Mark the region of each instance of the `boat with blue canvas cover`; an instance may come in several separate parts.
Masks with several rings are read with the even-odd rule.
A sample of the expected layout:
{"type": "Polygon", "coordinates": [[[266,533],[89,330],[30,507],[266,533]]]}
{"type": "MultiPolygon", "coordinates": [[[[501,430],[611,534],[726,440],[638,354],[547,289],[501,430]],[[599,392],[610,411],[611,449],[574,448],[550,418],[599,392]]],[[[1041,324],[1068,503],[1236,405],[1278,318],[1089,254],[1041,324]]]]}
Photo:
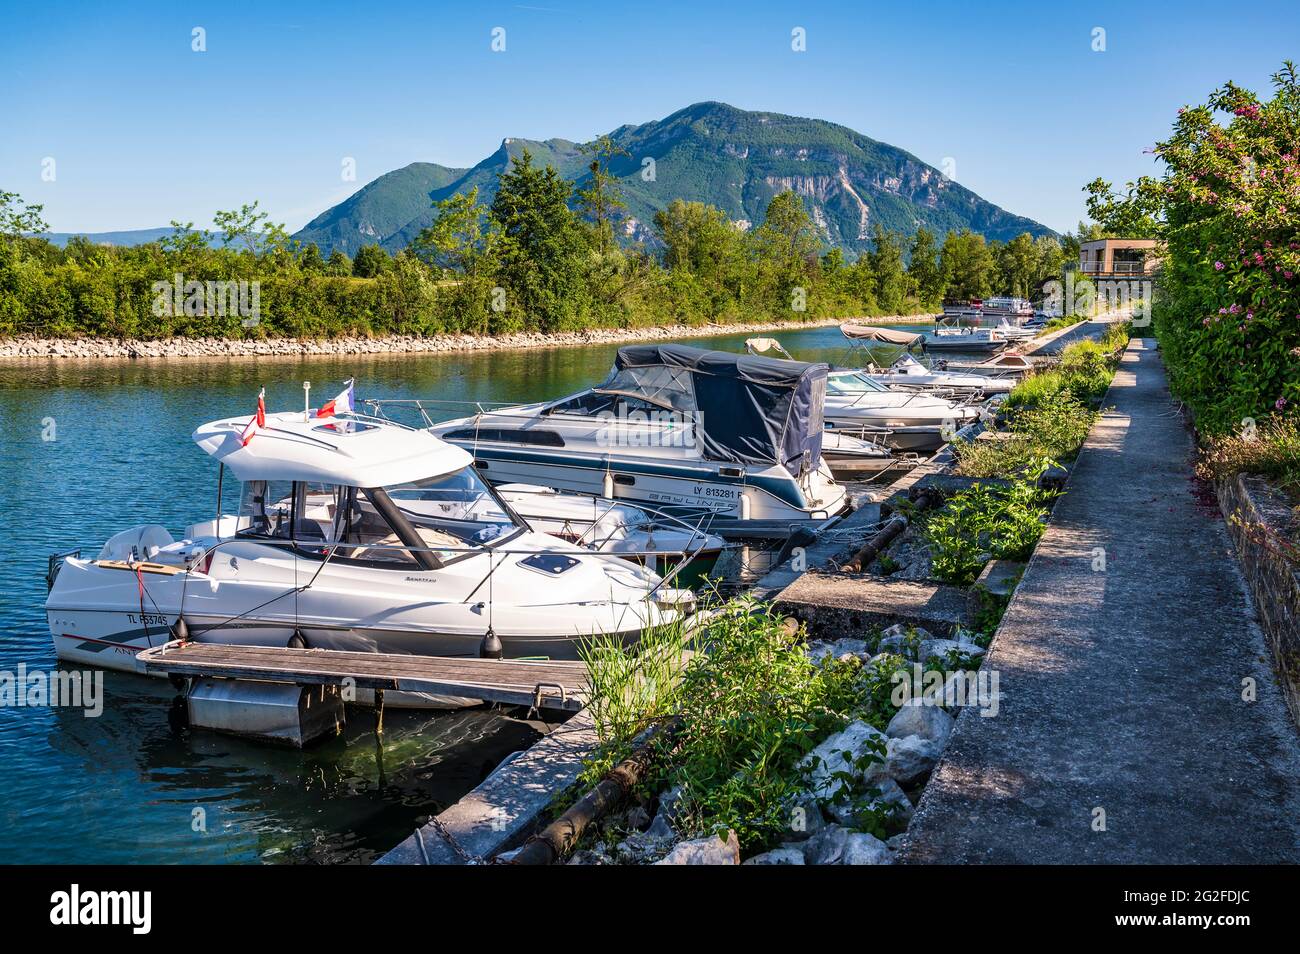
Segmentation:
{"type": "MultiPolygon", "coordinates": [[[[470,452],[484,476],[494,484],[527,483],[710,519],[714,533],[735,536],[785,536],[794,526],[823,523],[848,509],[847,491],[834,480],[822,454],[823,410],[829,366],[702,349],[678,344],[645,344],[620,348],[608,378],[594,387],[548,402],[494,408],[431,427],[435,435],[470,452]]],[[[383,413],[404,402],[375,402],[383,413]]]]}

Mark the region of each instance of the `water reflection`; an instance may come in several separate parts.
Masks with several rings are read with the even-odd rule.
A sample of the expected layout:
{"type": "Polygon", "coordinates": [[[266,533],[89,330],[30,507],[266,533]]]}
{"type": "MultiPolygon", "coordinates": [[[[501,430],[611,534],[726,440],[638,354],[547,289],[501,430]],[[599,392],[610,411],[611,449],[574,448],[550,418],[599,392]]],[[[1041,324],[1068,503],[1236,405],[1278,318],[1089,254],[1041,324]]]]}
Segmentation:
{"type": "MultiPolygon", "coordinates": [[[[369,711],[352,711],[343,737],[301,753],[198,732],[173,733],[166,718],[175,692],[165,681],[106,673],[104,715],[88,720],[77,710],[0,708],[0,761],[6,776],[0,791],[0,862],[365,862],[397,843],[419,819],[458,799],[504,757],[538,737],[533,728],[486,709],[439,715],[393,710],[385,715],[382,785],[369,711]],[[206,814],[206,831],[195,830],[195,808],[206,814]]],[[[0,363],[0,565],[6,569],[6,598],[0,625],[0,670],[55,665],[44,616],[46,556],[77,545],[92,555],[112,533],[139,523],[160,523],[176,534],[211,512],[215,502],[216,469],[189,441],[194,428],[203,421],[252,411],[258,388],[265,386],[271,411],[302,407],[302,380],[312,380],[315,403],[355,376],[359,397],[502,401],[530,401],[564,396],[602,378],[612,363],[616,345],[460,354],[111,361],[97,362],[40,359],[0,363]]],[[[832,361],[844,353],[843,338],[834,327],[779,335],[798,358],[832,361]]],[[[739,352],[745,335],[727,335],[691,343],[739,352]]]]}

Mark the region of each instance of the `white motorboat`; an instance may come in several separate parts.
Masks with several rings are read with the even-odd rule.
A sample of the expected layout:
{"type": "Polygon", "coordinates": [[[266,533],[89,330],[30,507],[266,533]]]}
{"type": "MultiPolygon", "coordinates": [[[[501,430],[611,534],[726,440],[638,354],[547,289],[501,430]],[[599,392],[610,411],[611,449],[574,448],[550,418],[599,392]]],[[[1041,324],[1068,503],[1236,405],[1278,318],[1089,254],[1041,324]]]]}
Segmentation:
{"type": "Polygon", "coordinates": [[[46,613],[57,656],[70,662],[141,672],[136,653],[166,643],[182,616],[191,638],[204,642],[428,655],[478,655],[489,631],[499,637],[504,655],[575,658],[581,640],[602,633],[633,641],[648,626],[679,621],[694,611],[694,596],[669,586],[647,568],[533,530],[476,474],[470,455],[427,432],[357,415],[320,419],[297,413],[267,415],[261,429],[245,443],[246,417],[206,423],[192,435],[197,444],[220,463],[216,517],[190,526],[180,541],[159,525],[136,526],[111,538],[95,558],[52,558],[46,613]],[[227,472],[243,483],[238,514],[222,514],[220,487],[227,472]]]}
{"type": "Polygon", "coordinates": [[[1005,352],[980,361],[963,361],[959,359],[949,359],[942,363],[944,369],[990,376],[1001,375],[1005,376],[1020,375],[1032,370],[1034,365],[1027,357],[1015,352],[1005,352]]]}
{"type": "Polygon", "coordinates": [[[979,408],[919,392],[892,389],[876,381],[868,374],[854,370],[835,370],[828,376],[824,411],[827,428],[865,437],[879,436],[889,447],[909,451],[933,451],[952,438],[951,434],[979,418],[979,408]]]}
{"type": "MultiPolygon", "coordinates": [[[[726,536],[785,536],[796,524],[819,524],[847,509],[847,496],[822,459],[823,402],[828,366],[719,352],[672,344],[621,347],[610,375],[600,385],[551,402],[486,409],[474,415],[433,425],[432,432],[472,453],[485,478],[495,484],[527,483],[649,507],[677,515],[712,515],[711,531],[726,536]]],[[[405,402],[372,402],[385,415],[405,402]]],[[[428,402],[413,402],[426,417],[428,402]]]]}
{"type": "Polygon", "coordinates": [[[908,354],[903,354],[892,365],[882,369],[870,366],[864,372],[876,382],[895,388],[903,388],[930,392],[941,391],[965,396],[976,395],[990,396],[1009,392],[1015,383],[1007,378],[940,370],[930,367],[908,354]]]}
{"type": "Polygon", "coordinates": [[[998,317],[1002,316],[1017,321],[1032,317],[1034,313],[1032,303],[1025,299],[1016,297],[991,297],[981,300],[980,308],[984,317],[998,317]]]}
{"type": "Polygon", "coordinates": [[[914,463],[907,455],[898,455],[890,451],[884,444],[888,436],[886,432],[876,432],[872,439],[829,429],[823,436],[822,457],[827,463],[835,479],[842,481],[864,480],[881,473],[903,462],[914,463]]]}
{"type": "Polygon", "coordinates": [[[622,555],[635,562],[648,564],[662,575],[672,573],[679,564],[692,563],[703,571],[713,564],[727,544],[724,540],[684,520],[653,516],[644,509],[593,496],[560,493],[552,488],[523,484],[505,484],[496,488],[500,497],[536,531],[567,540],[598,552],[622,555]]]}
{"type": "Polygon", "coordinates": [[[928,351],[991,352],[1004,348],[1008,342],[996,329],[984,327],[939,327],[929,333],[924,347],[928,351]]]}
{"type": "Polygon", "coordinates": [[[1036,329],[1010,324],[1009,324],[1004,316],[997,325],[992,326],[994,331],[1008,341],[1013,342],[1025,341],[1034,338],[1037,333],[1036,329]]]}
{"type": "MultiPolygon", "coordinates": [[[[923,393],[936,387],[902,387],[890,376],[859,369],[834,369],[828,376],[825,417],[828,429],[880,442],[897,450],[930,451],[939,448],[947,439],[944,435],[969,423],[978,416],[978,410],[949,398],[960,392],[968,398],[977,392],[948,387],[949,396],[923,393]]],[[[840,329],[849,340],[860,344],[891,345],[905,349],[901,358],[921,369],[928,370],[905,353],[907,348],[923,343],[922,335],[848,323],[840,329]]],[[[847,479],[851,468],[861,472],[871,465],[856,449],[839,440],[832,446],[823,440],[823,456],[832,460],[832,470],[838,479],[847,479]]],[[[760,354],[774,351],[788,356],[788,352],[774,338],[755,338],[746,340],[747,351],[760,354]]],[[[885,470],[889,463],[882,462],[875,470],[885,470]]]]}

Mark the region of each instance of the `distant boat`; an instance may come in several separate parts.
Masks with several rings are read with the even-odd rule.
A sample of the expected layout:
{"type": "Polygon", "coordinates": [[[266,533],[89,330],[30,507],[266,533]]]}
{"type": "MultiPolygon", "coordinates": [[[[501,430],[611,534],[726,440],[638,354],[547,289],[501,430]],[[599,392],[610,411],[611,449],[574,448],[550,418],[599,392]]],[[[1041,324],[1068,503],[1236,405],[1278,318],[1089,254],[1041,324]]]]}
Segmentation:
{"type": "Polygon", "coordinates": [[[1004,348],[1008,343],[1007,339],[991,328],[938,328],[931,333],[924,344],[927,351],[993,352],[1004,348]]]}
{"type": "Polygon", "coordinates": [[[1031,318],[1034,313],[1033,305],[1026,299],[1014,297],[994,297],[983,299],[980,310],[985,317],[1006,317],[1014,321],[1031,318]]]}

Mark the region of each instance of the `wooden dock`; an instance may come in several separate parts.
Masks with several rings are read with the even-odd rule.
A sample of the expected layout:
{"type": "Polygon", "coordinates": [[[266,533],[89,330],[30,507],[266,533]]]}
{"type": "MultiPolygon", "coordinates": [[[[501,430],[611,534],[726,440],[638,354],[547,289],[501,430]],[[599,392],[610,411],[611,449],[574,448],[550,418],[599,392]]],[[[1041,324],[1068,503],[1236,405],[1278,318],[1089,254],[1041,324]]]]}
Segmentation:
{"type": "Polygon", "coordinates": [[[431,693],[507,704],[576,712],[584,707],[588,693],[587,669],[581,661],[546,661],[502,660],[266,647],[175,641],[140,652],[137,656],[148,672],[173,675],[241,679],[308,685],[352,685],[360,688],[431,693]]]}

